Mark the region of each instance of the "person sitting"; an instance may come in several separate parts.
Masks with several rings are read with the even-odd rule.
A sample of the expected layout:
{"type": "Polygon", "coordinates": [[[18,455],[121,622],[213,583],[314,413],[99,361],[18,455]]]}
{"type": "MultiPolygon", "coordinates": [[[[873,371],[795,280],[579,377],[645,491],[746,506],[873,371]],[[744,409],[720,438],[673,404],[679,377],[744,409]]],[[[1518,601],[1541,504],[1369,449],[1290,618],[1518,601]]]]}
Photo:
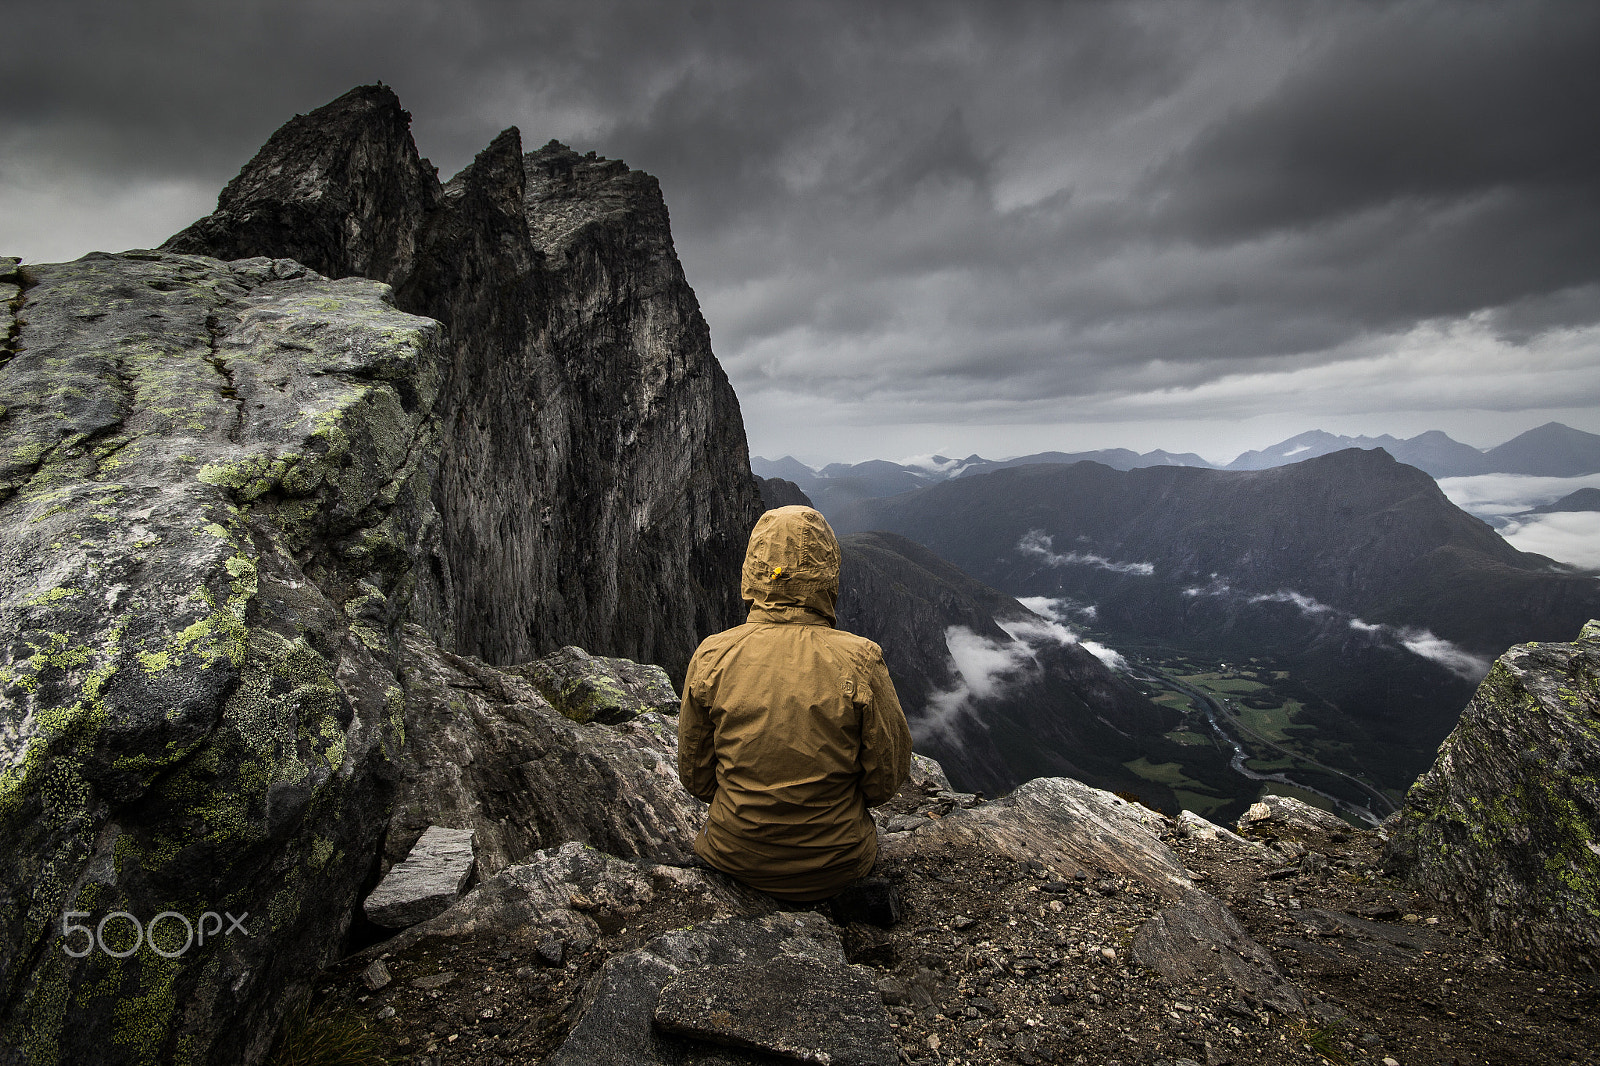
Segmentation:
{"type": "Polygon", "coordinates": [[[696,853],[710,866],[783,901],[808,902],[827,899],[870,872],[876,857],[876,828],[868,809],[892,798],[910,774],[911,736],[878,644],[835,628],[841,554],[837,540],[822,514],[806,506],[787,506],[764,513],[751,534],[742,573],[741,594],[750,609],[746,623],[704,639],[692,657],[684,686],[679,724],[678,772],[687,791],[710,804],[707,821],[693,843],[696,853]]]}

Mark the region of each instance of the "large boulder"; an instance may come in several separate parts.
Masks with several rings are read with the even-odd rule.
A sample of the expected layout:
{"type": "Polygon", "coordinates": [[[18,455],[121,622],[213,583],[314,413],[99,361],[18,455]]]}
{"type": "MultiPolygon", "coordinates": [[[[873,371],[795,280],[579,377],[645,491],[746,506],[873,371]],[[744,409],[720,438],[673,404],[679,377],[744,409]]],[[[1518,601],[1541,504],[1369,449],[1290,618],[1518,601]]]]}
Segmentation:
{"type": "Polygon", "coordinates": [[[353,277],[332,282],[286,259],[235,262],[144,251],[25,269],[16,354],[0,370],[0,919],[0,1044],[29,1061],[172,1061],[182,1050],[196,1061],[249,1061],[261,1053],[294,985],[336,956],[390,813],[406,705],[398,621],[410,606],[444,598],[430,485],[439,444],[429,413],[440,388],[444,334],[438,323],[395,310],[385,284],[353,277]]]}
{"type": "Polygon", "coordinates": [[[1435,764],[1412,786],[1389,841],[1389,860],[1412,883],[1446,907],[1465,916],[1502,948],[1544,966],[1589,971],[1600,969],[1600,622],[1590,621],[1573,643],[1526,644],[1512,648],[1497,661],[1438,754],[1435,764]]]}
{"type": "MultiPolygon", "coordinates": [[[[548,703],[525,676],[527,665],[506,671],[436,648],[417,626],[404,632],[405,752],[397,767],[400,782],[382,853],[385,863],[401,861],[430,824],[473,829],[480,875],[487,878],[537,852],[572,840],[623,857],[682,863],[693,861],[692,841],[704,819],[705,806],[680,786],[676,771],[676,722],[656,711],[642,711],[614,725],[575,722],[548,703]]],[[[660,674],[619,660],[605,660],[617,700],[643,707],[658,694],[660,674]]]]}
{"type": "Polygon", "coordinates": [[[771,1060],[848,1066],[893,1066],[900,1061],[887,1012],[869,971],[847,965],[838,929],[816,913],[779,913],[757,918],[733,918],[703,923],[656,938],[637,951],[610,959],[601,971],[592,996],[562,1047],[551,1059],[553,1066],[625,1062],[642,1066],[724,1066],[771,1060]]]}
{"type": "Polygon", "coordinates": [[[591,655],[580,648],[568,646],[538,660],[513,669],[531,681],[545,699],[566,717],[581,723],[618,724],[650,711],[671,715],[678,713],[679,698],[664,670],[658,666],[638,664],[629,660],[591,655]]]}

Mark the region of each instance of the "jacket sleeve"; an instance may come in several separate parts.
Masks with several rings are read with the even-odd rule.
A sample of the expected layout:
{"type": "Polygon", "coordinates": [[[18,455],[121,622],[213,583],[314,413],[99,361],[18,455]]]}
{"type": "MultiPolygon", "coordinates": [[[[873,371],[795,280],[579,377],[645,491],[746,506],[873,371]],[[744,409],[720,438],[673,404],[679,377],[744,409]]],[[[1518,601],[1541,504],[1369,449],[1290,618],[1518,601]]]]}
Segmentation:
{"type": "Polygon", "coordinates": [[[691,795],[709,803],[714,796],[717,786],[715,767],[714,726],[706,709],[695,696],[695,665],[692,661],[684,685],[678,724],[678,747],[677,762],[680,781],[691,795]]]}
{"type": "Polygon", "coordinates": [[[862,771],[861,786],[867,806],[878,806],[892,799],[909,776],[912,741],[907,722],[880,652],[875,649],[867,668],[868,700],[863,709],[860,762],[862,771]]]}

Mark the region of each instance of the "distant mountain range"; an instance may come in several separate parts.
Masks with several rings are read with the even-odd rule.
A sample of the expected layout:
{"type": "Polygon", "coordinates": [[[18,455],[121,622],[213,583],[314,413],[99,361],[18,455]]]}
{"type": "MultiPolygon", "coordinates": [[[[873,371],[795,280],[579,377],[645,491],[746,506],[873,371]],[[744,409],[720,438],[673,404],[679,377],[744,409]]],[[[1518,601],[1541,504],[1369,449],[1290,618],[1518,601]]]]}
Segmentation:
{"type": "MultiPolygon", "coordinates": [[[[1397,460],[1438,478],[1503,473],[1564,477],[1600,472],[1600,436],[1553,422],[1526,432],[1486,452],[1457,441],[1440,431],[1430,431],[1405,440],[1388,435],[1352,437],[1311,430],[1262,450],[1244,452],[1222,470],[1261,470],[1292,464],[1353,448],[1382,449],[1397,460]]],[[[776,461],[753,455],[750,466],[759,476],[793,481],[826,515],[851,520],[860,501],[916,490],[933,484],[1018,466],[1093,461],[1120,471],[1167,466],[1218,469],[1199,455],[1158,450],[1140,454],[1125,448],[1071,453],[1045,452],[999,461],[972,455],[960,460],[936,455],[917,465],[874,460],[853,464],[835,463],[816,470],[787,455],[776,461]]]]}
{"type": "Polygon", "coordinates": [[[1369,449],[1382,448],[1400,462],[1413,466],[1437,478],[1500,473],[1564,477],[1600,472],[1600,436],[1553,422],[1524,433],[1485,452],[1454,440],[1441,431],[1431,431],[1403,440],[1387,435],[1376,437],[1346,437],[1315,430],[1297,436],[1266,449],[1243,453],[1224,469],[1234,470],[1260,470],[1298,462],[1351,448],[1369,449]]]}
{"type": "Polygon", "coordinates": [[[1433,479],[1379,451],[1349,450],[1259,472],[1172,467],[1120,471],[1095,463],[1029,465],[952,479],[900,495],[862,500],[838,531],[885,530],[911,538],[981,582],[1014,597],[1042,597],[1095,609],[1095,631],[1115,648],[1162,647],[1211,658],[1272,657],[1313,690],[1299,721],[1347,737],[1360,765],[1389,787],[1402,787],[1429,762],[1490,660],[1516,642],[1567,639],[1590,617],[1600,617],[1600,590],[1592,577],[1512,548],[1486,525],[1450,504],[1433,479]]]}

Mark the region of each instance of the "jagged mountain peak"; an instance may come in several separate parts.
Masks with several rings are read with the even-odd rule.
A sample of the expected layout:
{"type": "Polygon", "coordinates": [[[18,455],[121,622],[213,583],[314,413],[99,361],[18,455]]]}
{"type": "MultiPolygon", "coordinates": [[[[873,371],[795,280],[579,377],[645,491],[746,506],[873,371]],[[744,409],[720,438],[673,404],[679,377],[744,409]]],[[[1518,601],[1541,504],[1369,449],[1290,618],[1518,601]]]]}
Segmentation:
{"type": "Polygon", "coordinates": [[[419,155],[410,131],[411,117],[387,85],[360,86],[308,114],[296,116],[275,131],[260,151],[220,193],[216,211],[163,243],[164,250],[210,255],[227,260],[263,255],[292,258],[331,278],[359,275],[396,284],[412,267],[414,232],[443,196],[435,169],[419,155]]]}
{"type": "Polygon", "coordinates": [[[1526,432],[1486,452],[1485,456],[1494,471],[1542,476],[1579,476],[1600,471],[1600,436],[1573,428],[1558,422],[1550,422],[1526,432]]]}

